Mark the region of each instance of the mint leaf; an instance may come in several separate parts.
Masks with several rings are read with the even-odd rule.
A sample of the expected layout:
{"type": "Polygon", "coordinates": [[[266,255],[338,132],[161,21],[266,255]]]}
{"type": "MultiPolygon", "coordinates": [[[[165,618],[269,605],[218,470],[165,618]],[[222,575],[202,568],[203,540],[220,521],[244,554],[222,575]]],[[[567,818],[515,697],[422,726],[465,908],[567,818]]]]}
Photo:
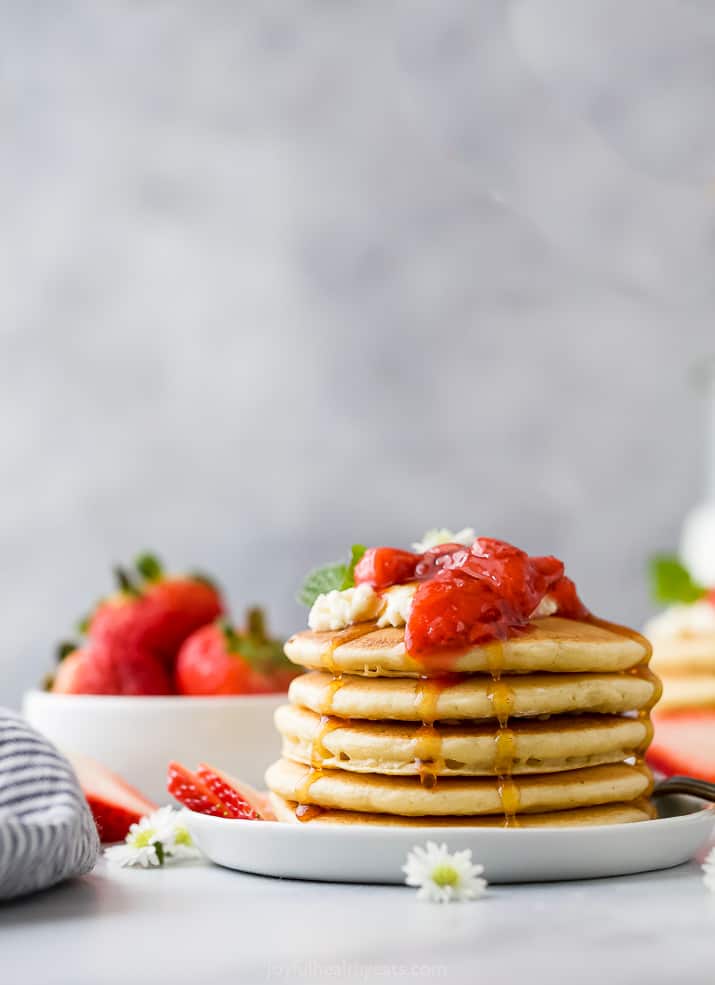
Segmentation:
{"type": "Polygon", "coordinates": [[[341,590],[348,575],[348,566],[342,563],[333,563],[313,570],[307,575],[299,592],[297,598],[300,603],[309,607],[312,606],[318,596],[333,590],[341,590]]]}
{"type": "Polygon", "coordinates": [[[675,555],[657,555],[650,560],[650,576],[652,593],[655,600],[664,604],[677,603],[691,603],[706,595],[706,588],[693,580],[689,572],[675,555]]]}
{"type": "Polygon", "coordinates": [[[354,568],[367,550],[364,545],[356,544],[351,547],[351,555],[348,563],[335,562],[313,570],[308,574],[297,596],[297,600],[302,604],[311,607],[318,596],[334,590],[342,591],[354,586],[354,568]]]}
{"type": "Polygon", "coordinates": [[[365,553],[367,549],[365,545],[355,544],[351,548],[351,556],[350,561],[347,567],[345,576],[341,585],[341,590],[345,590],[354,586],[354,569],[365,553]]]}

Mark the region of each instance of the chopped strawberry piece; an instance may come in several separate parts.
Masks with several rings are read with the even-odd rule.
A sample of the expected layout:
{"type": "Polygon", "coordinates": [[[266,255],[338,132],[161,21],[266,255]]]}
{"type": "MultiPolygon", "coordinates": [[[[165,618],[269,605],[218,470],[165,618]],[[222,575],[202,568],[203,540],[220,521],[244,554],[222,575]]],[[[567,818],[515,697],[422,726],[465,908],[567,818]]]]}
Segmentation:
{"type": "Polygon", "coordinates": [[[171,762],[168,767],[167,790],[177,800],[189,809],[196,812],[221,817],[234,818],[242,815],[237,814],[234,808],[227,804],[221,799],[195,774],[179,763],[171,762]]]}
{"type": "Polygon", "coordinates": [[[157,805],[130,786],[120,777],[108,770],[95,760],[73,752],[68,757],[77,775],[83,792],[89,804],[102,842],[122,841],[127,834],[131,825],[157,809],[157,805]]]}
{"type": "Polygon", "coordinates": [[[660,714],[654,719],[655,729],[654,738],[647,755],[648,762],[656,769],[667,775],[684,774],[715,783],[715,710],[702,710],[660,714]]]}
{"type": "Polygon", "coordinates": [[[245,819],[258,820],[259,815],[245,798],[233,784],[229,782],[228,778],[218,770],[201,763],[195,773],[215,795],[234,812],[234,816],[245,819]]]}
{"type": "Polygon", "coordinates": [[[368,583],[375,589],[379,589],[411,580],[415,575],[416,568],[422,557],[421,555],[389,547],[378,547],[368,549],[354,568],[354,578],[355,584],[368,583]]]}

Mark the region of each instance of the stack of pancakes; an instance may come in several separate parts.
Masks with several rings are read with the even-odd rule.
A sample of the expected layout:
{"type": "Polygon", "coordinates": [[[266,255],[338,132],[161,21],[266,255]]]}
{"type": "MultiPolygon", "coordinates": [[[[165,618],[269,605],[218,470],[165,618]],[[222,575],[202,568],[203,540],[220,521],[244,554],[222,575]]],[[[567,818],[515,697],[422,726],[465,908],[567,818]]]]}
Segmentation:
{"type": "MultiPolygon", "coordinates": [[[[715,708],[715,630],[708,623],[700,627],[694,625],[671,630],[656,617],[645,629],[653,644],[653,665],[663,682],[663,694],[658,707],[659,712],[715,708]]],[[[699,601],[698,606],[712,608],[711,603],[699,601]]]]}
{"type": "Polygon", "coordinates": [[[419,660],[406,652],[403,628],[378,628],[373,621],[335,631],[298,633],[285,644],[287,657],[311,671],[291,682],[288,704],[278,709],[275,722],[283,740],[282,758],[268,769],[266,779],[279,820],[395,824],[542,825],[615,823],[644,820],[654,815],[647,798],[653,781],[642,759],[652,735],[649,712],[661,692],[658,680],[647,667],[650,650],[646,640],[634,632],[595,620],[580,622],[553,616],[534,620],[524,634],[449,655],[419,660]]]}

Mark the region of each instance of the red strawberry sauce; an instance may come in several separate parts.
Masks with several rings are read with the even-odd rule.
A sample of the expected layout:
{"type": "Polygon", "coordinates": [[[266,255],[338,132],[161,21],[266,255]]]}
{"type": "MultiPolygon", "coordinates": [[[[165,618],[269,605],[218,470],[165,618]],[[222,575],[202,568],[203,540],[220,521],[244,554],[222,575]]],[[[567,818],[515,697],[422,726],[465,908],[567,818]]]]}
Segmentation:
{"type": "Polygon", "coordinates": [[[477,538],[470,547],[452,543],[440,545],[421,554],[385,547],[370,548],[355,567],[355,584],[367,583],[379,591],[397,584],[419,582],[406,629],[405,641],[408,652],[417,656],[457,649],[512,637],[525,629],[533,612],[548,593],[557,602],[559,616],[583,620],[589,613],[578,597],[574,583],[564,575],[564,564],[555,557],[533,557],[503,541],[487,538],[477,538]]]}

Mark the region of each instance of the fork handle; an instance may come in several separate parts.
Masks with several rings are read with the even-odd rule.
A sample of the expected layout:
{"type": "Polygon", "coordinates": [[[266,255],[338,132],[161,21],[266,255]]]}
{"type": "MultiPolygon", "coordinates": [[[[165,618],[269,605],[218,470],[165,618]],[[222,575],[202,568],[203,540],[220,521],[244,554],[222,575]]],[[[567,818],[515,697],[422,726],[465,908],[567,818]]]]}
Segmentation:
{"type": "Polygon", "coordinates": [[[682,794],[691,795],[715,804],[715,783],[687,776],[673,776],[660,781],[656,784],[653,791],[653,796],[657,796],[669,794],[682,794]]]}

